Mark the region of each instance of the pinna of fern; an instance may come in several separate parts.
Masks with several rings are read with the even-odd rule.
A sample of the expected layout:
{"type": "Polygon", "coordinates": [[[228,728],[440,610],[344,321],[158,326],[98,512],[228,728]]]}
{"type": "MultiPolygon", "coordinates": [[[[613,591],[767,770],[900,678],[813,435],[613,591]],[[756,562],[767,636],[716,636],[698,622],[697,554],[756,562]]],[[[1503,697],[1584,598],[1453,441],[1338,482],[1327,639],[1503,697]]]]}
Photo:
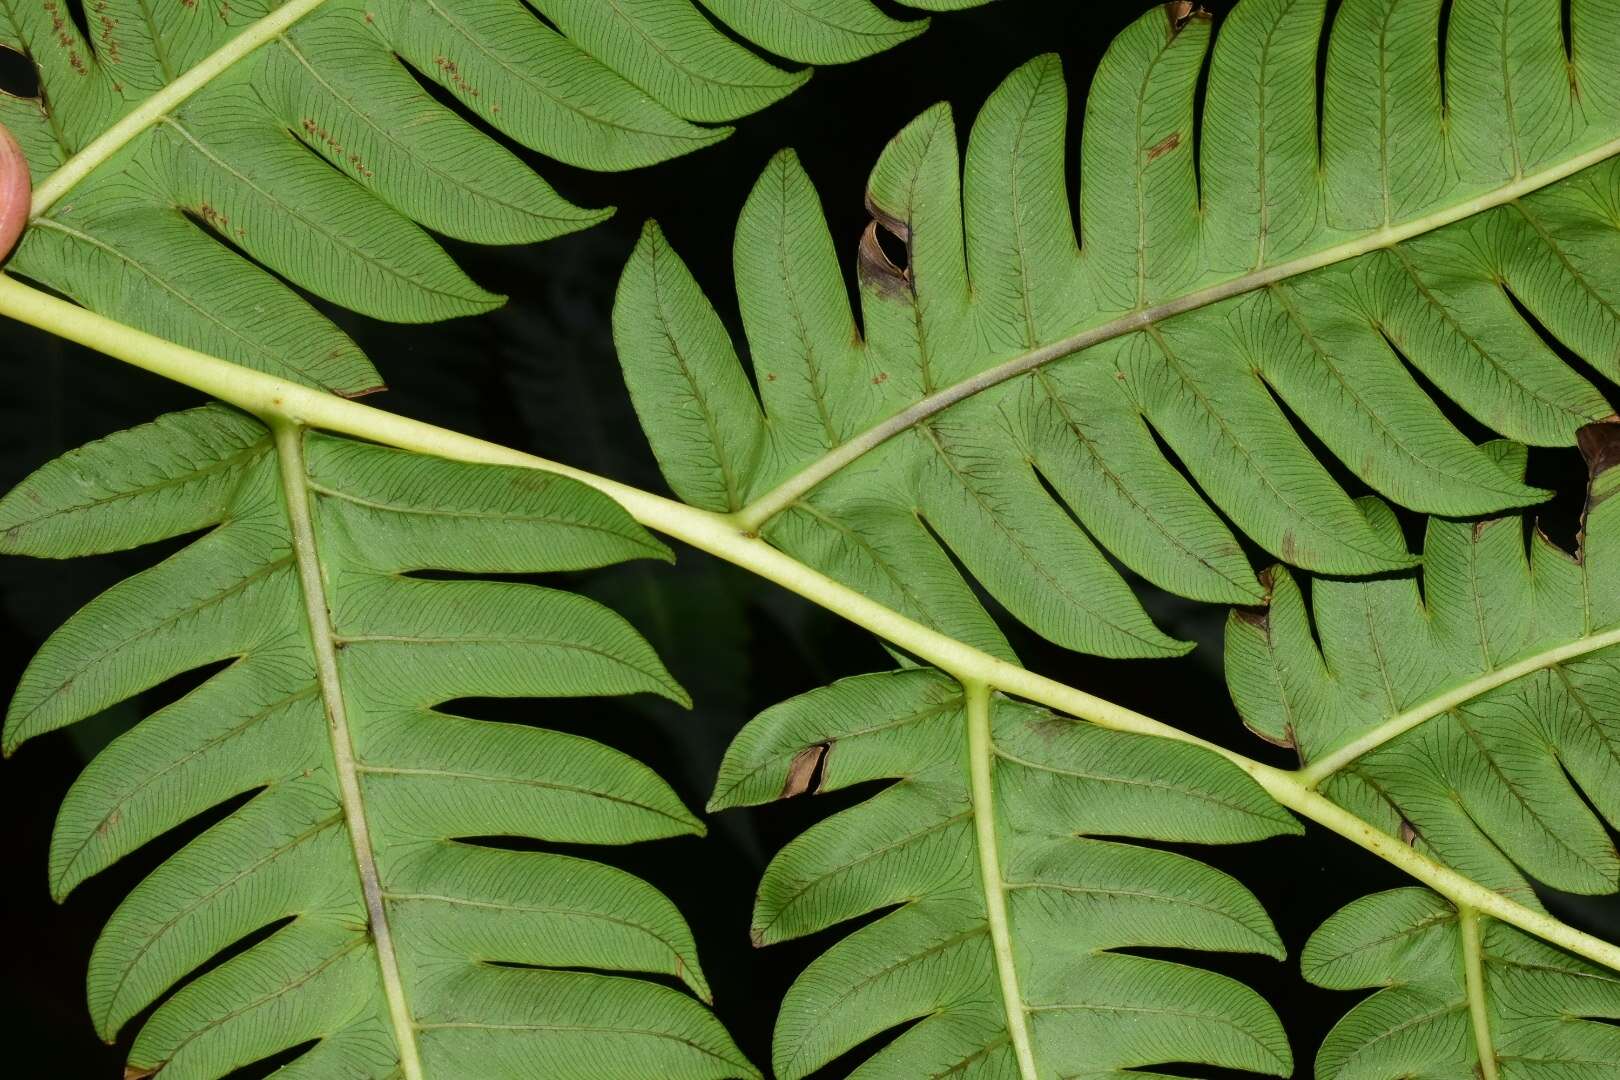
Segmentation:
{"type": "MultiPolygon", "coordinates": [[[[31,60],[39,83],[35,97],[0,92],[0,120],[21,143],[36,183],[29,232],[10,269],[134,327],[244,364],[351,396],[380,388],[382,379],[357,345],[283,281],[341,307],[391,321],[422,322],[487,311],[504,300],[466,277],[431,234],[487,245],[536,242],[589,227],[613,212],[571,204],[480,124],[529,150],[585,169],[620,172],[700,150],[728,136],[731,121],[763,109],[803,85],[812,72],[779,67],[742,41],[797,63],[846,63],[891,48],[926,30],[927,19],[896,20],[866,0],[619,0],[545,0],[529,6],[514,0],[245,0],[223,5],[110,0],[83,6],[88,35],[62,4],[7,1],[0,6],[0,47],[31,60]]],[[[944,12],[989,0],[914,0],[909,9],[944,12]]]]}
{"type": "MultiPolygon", "coordinates": [[[[775,855],[759,888],[753,936],[763,946],[882,912],[818,957],[797,979],[782,1004],[772,1050],[777,1076],[801,1078],[863,1041],[905,1027],[854,1071],[863,1080],[932,1076],[1111,1076],[1187,1062],[1290,1076],[1293,1058],[1271,1007],[1232,979],[1123,949],[1229,950],[1284,956],[1270,920],[1243,886],[1182,854],[1131,845],[1129,841],[1244,842],[1300,831],[1237,766],[1202,748],[1089,726],[995,692],[990,683],[914,668],[846,680],[767,710],[741,731],[721,767],[711,811],[890,780],[876,795],[813,826],[775,855]]],[[[1289,779],[1349,810],[1357,827],[1459,872],[1471,885],[1467,897],[1406,888],[1357,900],[1319,928],[1300,956],[1304,977],[1328,989],[1380,988],[1335,1026],[1315,1055],[1317,1080],[1604,1078],[1620,1068],[1620,1016],[1620,971],[1561,950],[1474,906],[1483,894],[1545,912],[1530,882],[1583,894],[1620,892],[1616,767],[1620,749],[1620,422],[1581,429],[1590,477],[1579,550],[1566,553],[1517,514],[1478,521],[1430,519],[1418,575],[1313,582],[1313,619],[1286,569],[1270,568],[1271,607],[1234,610],[1226,648],[1228,684],[1246,724],[1269,740],[1298,748],[1304,767],[1289,779]]],[[[1388,507],[1369,498],[1359,508],[1395,544],[1405,543],[1388,507]]],[[[1485,448],[1509,475],[1523,472],[1525,447],[1498,442],[1485,448]]]]}
{"type": "MultiPolygon", "coordinates": [[[[1292,1061],[1269,1009],[1235,982],[1121,951],[1162,945],[1279,952],[1270,924],[1241,887],[1197,863],[1109,837],[1238,841],[1296,827],[1259,789],[1450,891],[1371,901],[1325,926],[1309,971],[1328,986],[1366,986],[1378,980],[1330,962],[1370,924],[1422,924],[1392,972],[1317,1058],[1324,1078],[1566,1073],[1615,1063],[1595,1018],[1613,1008],[1589,967],[1523,946],[1508,922],[1605,958],[1616,951],[1547,918],[1527,886],[1532,876],[1591,893],[1611,889],[1617,862],[1581,792],[1606,816],[1608,652],[1605,501],[1594,496],[1580,561],[1514,552],[1512,524],[1436,522],[1421,608],[1411,578],[1326,583],[1320,646],[1279,570],[1257,577],[1235,540],[1242,531],[1292,566],[1337,577],[1408,571],[1419,563],[1379,506],[1346,495],[1297,436],[1284,404],[1373,489],[1409,508],[1476,518],[1536,501],[1513,450],[1473,443],[1451,425],[1407,365],[1494,430],[1534,445],[1572,443],[1609,411],[1599,387],[1558,357],[1543,332],[1613,378],[1620,97],[1606,78],[1620,52],[1614,0],[1573,0],[1566,39],[1555,0],[1344,0],[1329,32],[1320,128],[1313,75],[1326,5],[1318,0],[1243,0],[1215,41],[1204,113],[1193,110],[1212,24],[1184,2],[1152,10],[1112,46],[1086,103],[1078,245],[1063,184],[1064,86],[1051,58],[1017,71],[985,107],[960,170],[949,111],[933,109],[896,138],[872,176],[872,223],[858,253],[864,325],[856,331],[810,183],[788,157],[771,164],[738,227],[740,298],[760,393],[748,384],[715,314],[652,228],[626,272],[614,320],[628,381],[670,484],[692,507],[586,477],[673,534],[770,573],[951,672],[892,672],[832,687],[765,714],[739,740],[715,806],[876,778],[895,785],[784,848],[760,893],[757,933],[766,942],[900,905],[813,964],[784,1006],[774,1058],[784,1075],[811,1071],[860,1037],[919,1019],[860,1069],[902,1078],[928,1067],[1034,1079],[1047,1071],[1113,1075],[1185,1059],[1282,1074],[1292,1061]],[[1201,599],[1275,607],[1234,624],[1234,693],[1252,726],[1302,751],[1298,774],[1261,766],[1022,670],[952,564],[953,554],[1017,617],[1062,645],[1125,656],[1175,652],[1104,559],[1105,550],[1154,582],[1201,599]],[[1390,614],[1388,669],[1337,662],[1356,648],[1355,605],[1390,614]],[[1439,1018],[1401,1047],[1388,1013],[1421,999],[1439,1018]],[[1528,1011],[1509,983],[1556,967],[1560,986],[1528,1011]],[[1053,913],[1090,904],[1102,913],[1079,943],[1053,913]],[[1047,706],[1132,729],[1125,735],[1057,717],[1047,706]],[[1130,1033],[1095,1016],[1141,1016],[1130,1033]]],[[[558,467],[293,387],[108,327],[13,282],[0,281],[6,307],[252,408],[272,420],[283,520],[261,515],[268,482],[202,480],[161,535],[223,523],[187,551],[200,567],[292,550],[297,590],[252,588],[199,611],[233,610],[231,632],[302,625],[322,698],[332,775],[276,781],[340,809],[357,889],[329,905],[291,905],[282,869],[255,876],[251,917],[294,922],[161,1005],[133,1068],[209,1076],[285,1039],[320,1039],[302,1068],[442,1069],[466,1044],[515,1076],[529,1059],[489,1044],[540,1027],[520,995],[477,998],[500,1023],[438,1013],[446,986],[599,985],[510,943],[442,952],[390,918],[392,876],[423,870],[398,850],[457,851],[469,834],[386,793],[415,764],[371,760],[369,736],[405,727],[459,688],[364,677],[366,658],[424,640],[409,618],[483,618],[487,605],[417,612],[397,602],[420,586],[401,571],[499,566],[426,558],[383,526],[359,534],[354,517],[420,512],[424,491],[394,478],[446,466],[298,430],[305,422],[431,451],[558,467]],[[208,1028],[207,998],[326,956],[377,977],[350,997],[353,1039],[313,1031],[303,994],[275,1000],[276,1026],[208,1028]],[[373,933],[315,940],[331,910],[354,915],[358,896],[373,933]],[[340,459],[386,490],[320,470],[340,459]],[[389,628],[349,638],[360,616],[389,616],[389,628]],[[376,829],[363,802],[383,790],[376,829]]],[[[678,1037],[636,1051],[705,1076],[749,1069],[690,997],[598,975],[678,1037]]],[[[70,623],[36,666],[44,672],[88,638],[100,672],[58,691],[66,702],[162,675],[95,647],[112,605],[70,623]]],[[[133,899],[102,955],[121,980],[118,951],[191,869],[186,862],[133,899]]],[[[130,978],[137,998],[243,927],[204,919],[206,935],[130,978]]],[[[64,709],[37,675],[18,730],[64,709]]],[[[655,947],[621,968],[701,978],[655,947]]],[[[72,498],[94,451],[40,480],[72,498]]],[[[578,630],[565,600],[540,625],[578,630]]],[[[205,664],[237,639],[203,633],[205,664]]],[[[610,755],[603,783],[641,775],[610,755]]],[[[459,471],[427,486],[485,490],[459,471]]],[[[539,1001],[563,1009],[604,999],[587,993],[539,1001]]],[[[154,571],[121,588],[126,599],[165,577],[154,571]]]]}
{"type": "Polygon", "coordinates": [[[1065,183],[1067,90],[1057,57],[1039,57],[1012,74],[983,106],[961,159],[950,108],[930,108],[888,144],[867,185],[872,220],[855,253],[862,321],[856,325],[814,186],[790,153],[770,162],[741,213],[735,243],[737,294],[753,367],[752,386],[716,313],[654,224],[648,226],[621,282],[614,327],[627,384],[674,492],[904,614],[1003,658],[1009,648],[954,564],[959,564],[1016,619],[1061,646],[1109,656],[1157,657],[1187,649],[1154,627],[1109,557],[1160,587],[1197,600],[1254,605],[1265,597],[1236,533],[1307,572],[1356,576],[1410,568],[1413,558],[1362,512],[1295,428],[1300,423],[1372,490],[1411,510],[1462,517],[1497,512],[1543,499],[1446,418],[1435,391],[1494,431],[1529,446],[1572,445],[1578,429],[1615,411],[1597,382],[1620,378],[1620,90],[1620,18],[1611,0],[1573,0],[1567,49],[1557,0],[1346,0],[1324,27],[1325,0],[1242,0],[1214,35],[1212,18],[1182,2],[1152,8],[1110,45],[1085,100],[1079,143],[1078,242],[1065,183]],[[1318,124],[1317,55],[1324,33],[1326,61],[1318,124]],[[1591,366],[1581,371],[1559,358],[1552,339],[1591,366]],[[1201,114],[1194,107],[1205,63],[1209,75],[1201,114]]]}
{"type": "MultiPolygon", "coordinates": [[[[1531,909],[1544,910],[1537,887],[1587,894],[1620,893],[1620,857],[1613,838],[1620,814],[1620,498],[1620,423],[1608,422],[1579,431],[1590,477],[1577,550],[1568,553],[1517,514],[1464,522],[1431,517],[1423,541],[1421,575],[1358,581],[1318,579],[1311,582],[1309,611],[1299,586],[1284,567],[1268,571],[1271,606],[1232,613],[1226,641],[1227,681],[1243,720],[1257,735],[1298,750],[1301,779],[1378,830],[1531,909]]],[[[1423,890],[1401,889],[1359,899],[1328,920],[1306,944],[1300,966],[1310,982],[1336,989],[1380,988],[1335,1026],[1316,1055],[1317,1080],[1376,1080],[1405,1076],[1503,1078],[1604,1077],[1620,1068],[1620,1030],[1598,1021],[1620,1019],[1620,974],[1539,942],[1460,901],[1448,901],[1423,890]]],[[[1524,469],[1525,448],[1501,443],[1486,447],[1512,475],[1524,469]]],[[[1362,503],[1370,521],[1399,538],[1394,517],[1381,502],[1362,503]]]]}
{"type": "Polygon", "coordinates": [[[6,714],[4,749],[75,722],[178,674],[227,662],[198,686],[113,741],[90,763],[66,797],[52,837],[50,883],[58,897],[149,841],[229,800],[250,796],[140,882],[109,920],[91,957],[87,994],[96,1029],[109,1040],[154,1003],[131,1047],[126,1076],[208,1080],[300,1047],[278,1076],[320,1078],[533,1077],[539,1061],[549,1077],[715,1080],[758,1075],[702,1003],[710,994],[684,919],[659,892],[630,874],[571,855],[489,846],[509,836],[560,844],[622,844],[704,831],[666,784],[638,761],[577,735],[459,717],[438,707],[451,699],[480,696],[558,699],[644,692],[686,701],[649,646],[619,616],[580,596],[511,581],[415,576],[418,570],[488,575],[584,568],[669,554],[610,500],[573,481],[517,469],[455,463],[261,422],[222,406],[205,406],[109,437],[46,465],[0,502],[0,544],[7,553],[61,558],[127,548],[206,529],[190,546],[100,595],[50,637],[24,674],[6,714]],[[217,953],[254,934],[261,939],[199,975],[217,953]],[[628,975],[662,974],[686,992],[628,975]]]}

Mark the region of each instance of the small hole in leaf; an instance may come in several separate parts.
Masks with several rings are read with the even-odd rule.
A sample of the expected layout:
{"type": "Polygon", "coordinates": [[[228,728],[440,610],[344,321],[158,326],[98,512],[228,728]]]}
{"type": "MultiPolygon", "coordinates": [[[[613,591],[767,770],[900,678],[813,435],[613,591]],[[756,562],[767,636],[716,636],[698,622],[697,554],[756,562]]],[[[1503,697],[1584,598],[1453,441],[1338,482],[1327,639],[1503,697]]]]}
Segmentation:
{"type": "Polygon", "coordinates": [[[894,269],[904,272],[908,267],[909,259],[909,251],[904,241],[880,224],[874,232],[879,247],[894,269]]]}
{"type": "Polygon", "coordinates": [[[19,98],[38,98],[41,89],[37,69],[27,56],[13,49],[0,46],[0,92],[19,98]]]}

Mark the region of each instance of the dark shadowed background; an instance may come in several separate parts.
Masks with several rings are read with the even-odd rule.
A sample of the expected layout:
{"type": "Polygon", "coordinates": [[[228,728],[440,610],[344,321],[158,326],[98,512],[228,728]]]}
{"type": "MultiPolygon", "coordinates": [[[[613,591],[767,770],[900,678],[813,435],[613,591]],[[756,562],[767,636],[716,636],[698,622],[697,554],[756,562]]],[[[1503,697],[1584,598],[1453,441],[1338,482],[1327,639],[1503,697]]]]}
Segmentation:
{"type": "MultiPolygon", "coordinates": [[[[822,193],[835,239],[851,257],[864,224],[863,183],[884,142],[918,112],[944,96],[954,104],[961,138],[986,95],[1017,65],[1045,51],[1060,51],[1077,101],[1110,38],[1147,5],[1134,1],[1004,0],[986,9],[939,17],[928,35],[857,66],[823,69],[796,95],[741,124],[731,140],[682,160],[625,174],[597,176],[523,154],[575,202],[620,208],[608,225],[540,246],[504,248],[450,247],[479,283],[512,296],[508,307],[482,318],[403,328],[330,311],[365,347],[392,387],[370,403],[662,491],[663,483],[628,404],[611,346],[609,320],[614,284],[644,219],[656,217],[741,341],[731,276],[732,225],[750,187],[773,152],[794,145],[822,193]]],[[[727,740],[759,709],[839,677],[890,666],[876,642],[828,613],[698,552],[679,548],[679,565],[638,564],[559,579],[619,610],[644,632],[697,702],[690,713],[658,701],[456,703],[461,712],[575,731],[627,751],[657,768],[694,809],[703,806],[727,740]]],[[[199,681],[190,675],[73,729],[31,741],[0,768],[0,824],[8,841],[1,860],[0,1042],[10,1065],[44,1050],[29,1076],[117,1078],[125,1047],[102,1046],[83,1005],[83,973],[98,930],[125,892],[217,815],[166,836],[54,905],[46,889],[46,856],[55,809],[85,760],[118,731],[199,681]]],[[[754,888],[769,856],[812,821],[871,794],[864,789],[712,817],[710,836],[588,852],[644,876],[671,896],[691,921],[722,1020],[756,1063],[767,1064],[776,1004],[800,969],[852,926],[764,950],[751,949],[747,930],[754,888]]],[[[201,400],[188,390],[8,322],[0,330],[0,484],[7,488],[41,463],[78,444],[201,400]]],[[[1148,607],[1167,631],[1201,645],[1176,661],[1106,662],[1064,653],[1001,621],[1026,662],[1046,673],[1283,766],[1288,756],[1242,731],[1220,678],[1223,613],[1140,586],[1148,607]]],[[[1315,828],[1309,837],[1195,852],[1252,887],[1276,921],[1293,958],[1320,921],[1354,896],[1404,883],[1395,870],[1315,828]]],[[[177,548],[173,543],[66,564],[0,559],[0,677],[11,686],[44,636],[99,591],[177,548]]],[[[1197,960],[1252,984],[1281,1012],[1305,1077],[1321,1037],[1354,997],[1308,987],[1289,962],[1214,954],[1197,960]]],[[[1532,454],[1532,481],[1559,490],[1543,517],[1549,533],[1572,544],[1584,475],[1573,450],[1532,454]]],[[[1555,911],[1586,929],[1620,939],[1620,904],[1549,896],[1555,911]]],[[[874,1049],[868,1045],[818,1075],[842,1078],[874,1049]]],[[[1164,1071],[1197,1078],[1236,1075],[1219,1070],[1175,1066],[1164,1071]]],[[[279,1061],[236,1073],[238,1078],[265,1076],[279,1061]]],[[[1075,162],[1079,110],[1068,133],[1075,162]]]]}

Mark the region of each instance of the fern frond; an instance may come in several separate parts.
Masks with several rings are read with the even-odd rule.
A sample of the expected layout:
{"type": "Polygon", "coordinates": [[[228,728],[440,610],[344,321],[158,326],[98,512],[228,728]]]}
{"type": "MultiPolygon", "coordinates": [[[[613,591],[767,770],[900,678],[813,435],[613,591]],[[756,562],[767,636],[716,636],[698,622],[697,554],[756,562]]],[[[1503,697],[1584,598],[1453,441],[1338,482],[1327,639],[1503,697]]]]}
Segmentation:
{"type": "MultiPolygon", "coordinates": [[[[717,124],[757,111],[798,88],[810,72],[783,70],[727,36],[690,0],[543,0],[532,9],[516,0],[377,0],[250,0],[226,5],[109,0],[83,6],[90,37],[80,33],[68,5],[2,0],[0,46],[24,53],[38,68],[41,96],[25,100],[0,93],[0,122],[17,134],[41,187],[65,164],[103,163],[87,177],[37,200],[31,227],[9,267],[103,314],[202,351],[351,396],[379,388],[380,378],[356,345],[273,274],[341,307],[393,321],[422,322],[485,311],[502,300],[467,278],[426,230],[477,243],[533,243],[590,226],[612,212],[573,206],[506,149],[431,96],[411,73],[433,82],[478,120],[524,146],[585,169],[622,170],[653,164],[719,142],[732,129],[717,124]],[[200,89],[103,147],[98,140],[201,70],[208,76],[200,89]],[[223,49],[254,46],[231,64],[210,68],[223,49]]],[[[880,51],[923,32],[927,20],[894,21],[864,0],[713,0],[713,15],[782,56],[840,63],[880,51]]]]}
{"type": "Polygon", "coordinates": [[[1316,1059],[1316,1080],[1389,1080],[1417,1076],[1477,1080],[1609,1077],[1620,1067],[1620,1031],[1610,1021],[1620,1020],[1620,976],[1551,947],[1501,923],[1457,909],[1425,889],[1405,888],[1364,897],[1332,916],[1309,940],[1300,961],[1307,979],[1319,986],[1342,990],[1379,989],[1355,1007],[1328,1035],[1316,1059]]]}
{"type": "Polygon", "coordinates": [[[744,728],[725,757],[710,808],[756,805],[810,791],[832,791],[878,780],[895,781],[875,796],[812,827],[775,855],[760,887],[752,931],[757,945],[796,938],[899,905],[833,946],[798,977],[781,1008],[772,1049],[774,1070],[784,1080],[803,1077],[875,1035],[917,1021],[852,1073],[863,1080],[933,1076],[1098,1076],[1170,1062],[1201,1062],[1286,1077],[1292,1064],[1285,1036],[1269,1006],[1249,989],[1222,975],[1117,950],[1141,947],[1224,950],[1282,957],[1282,945],[1258,901],[1234,879],[1182,855],[1125,844],[1120,837],[1212,843],[1238,842],[1298,831],[1298,825],[1237,768],[1202,748],[1105,730],[959,684],[929,668],[850,678],[769,709],[744,728]]]}
{"type": "Polygon", "coordinates": [[[461,464],[285,427],[274,433],[238,412],[210,405],[111,436],[46,465],[0,502],[0,549],[59,559],[209,530],[177,554],[101,594],[50,637],[25,673],[7,711],[4,748],[85,718],[179,674],[222,662],[224,668],[108,745],[66,796],[53,836],[49,879],[57,897],[163,833],[234,797],[251,796],[144,879],[111,917],[91,957],[88,997],[96,1029],[107,1038],[162,998],[133,1043],[128,1075],[207,1080],[310,1041],[287,1075],[419,1080],[437,1077],[757,1077],[710,1013],[686,993],[612,972],[662,974],[707,1001],[709,994],[685,921],[656,889],[621,871],[562,854],[493,849],[478,838],[523,837],[558,843],[619,844],[704,831],[662,779],[624,754],[571,734],[457,717],[439,706],[459,697],[580,697],[647,692],[686,701],[651,649],[619,616],[584,598],[519,582],[416,577],[419,570],[483,575],[579,569],[669,553],[607,498],[573,481],[520,469],[461,464]],[[203,974],[193,973],[243,938],[268,929],[269,936],[203,974]]]}
{"type": "Polygon", "coordinates": [[[1186,648],[1157,631],[1103,552],[1165,589],[1208,602],[1258,603],[1265,594],[1222,515],[1284,562],[1317,572],[1358,576],[1410,566],[1404,547],[1363,515],[1293,428],[1291,411],[1359,478],[1400,505],[1445,516],[1494,513],[1543,498],[1451,425],[1408,367],[1495,431],[1526,444],[1569,445],[1580,427],[1613,412],[1601,391],[1555,353],[1544,331],[1612,380],[1620,374],[1620,95],[1613,87],[1620,23],[1609,0],[1573,0],[1567,55],[1556,0],[1463,0],[1449,5],[1442,88],[1440,1],[1345,0],[1329,33],[1319,128],[1315,79],[1325,0],[1242,0],[1214,39],[1203,114],[1193,109],[1212,19],[1181,2],[1150,10],[1110,46],[1084,104],[1077,245],[1064,178],[1066,91],[1058,60],[1044,56],[1016,71],[984,104],[962,161],[950,109],[932,108],[894,138],[873,170],[866,197],[873,218],[857,251],[862,321],[856,326],[813,186],[790,154],[771,163],[746,205],[736,232],[736,278],[758,399],[712,309],[653,226],[625,271],[614,322],[627,382],[669,483],[686,502],[733,515],[740,526],[902,613],[1003,657],[1008,647],[952,564],[952,556],[1018,619],[1059,645],[1111,656],[1158,656],[1186,648]]]}
{"type": "MultiPolygon", "coordinates": [[[[1245,722],[1266,739],[1298,747],[1306,778],[1331,799],[1468,876],[1533,908],[1539,904],[1525,876],[1567,892],[1606,893],[1620,889],[1620,857],[1602,821],[1620,827],[1620,734],[1614,727],[1620,688],[1620,498],[1620,423],[1583,429],[1592,472],[1581,550],[1573,558],[1537,530],[1528,541],[1519,515],[1473,522],[1430,519],[1424,541],[1422,576],[1369,581],[1312,581],[1310,615],[1297,583],[1281,568],[1271,571],[1272,600],[1266,612],[1235,612],[1228,622],[1226,661],[1229,686],[1245,722]]],[[[1368,520],[1395,539],[1400,532],[1386,506],[1368,500],[1368,520]]],[[[1523,465],[1524,449],[1500,444],[1492,448],[1515,474],[1523,465]]]]}

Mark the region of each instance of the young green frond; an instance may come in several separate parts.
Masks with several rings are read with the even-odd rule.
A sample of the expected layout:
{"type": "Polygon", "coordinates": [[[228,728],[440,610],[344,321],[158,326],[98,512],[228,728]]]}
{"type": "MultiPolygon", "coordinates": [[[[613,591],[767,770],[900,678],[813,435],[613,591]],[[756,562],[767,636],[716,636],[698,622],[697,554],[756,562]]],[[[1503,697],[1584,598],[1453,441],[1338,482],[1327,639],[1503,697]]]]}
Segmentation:
{"type": "Polygon", "coordinates": [[[812,827],[776,854],[759,889],[752,934],[759,945],[796,938],[899,905],[831,947],[794,982],[778,1017],[772,1063],[781,1080],[802,1078],[869,1038],[917,1021],[860,1067],[861,1077],[903,1080],[924,1076],[1088,1076],[1172,1062],[1197,1062],[1287,1077],[1293,1059],[1271,1007],[1249,989],[1222,975],[1117,950],[1156,947],[1284,955],[1272,923],[1251,894],[1228,876],[1182,855],[1120,842],[1119,837],[1230,844],[1299,831],[1299,825],[1235,767],[1204,749],[1105,730],[969,687],[927,668],[855,677],[793,699],[761,714],[739,734],[721,767],[711,811],[886,779],[896,781],[875,796],[812,827]]]}
{"type": "Polygon", "coordinates": [[[4,748],[88,717],[178,674],[225,661],[224,668],[108,745],[67,794],[53,837],[49,879],[58,897],[153,839],[235,796],[252,796],[151,873],[113,914],[91,957],[88,999],[97,1030],[107,1039],[157,1001],[130,1051],[129,1075],[208,1080],[311,1041],[291,1067],[298,1076],[422,1080],[443,1077],[549,1077],[704,1080],[759,1075],[695,998],[653,982],[593,972],[666,975],[706,1001],[710,994],[683,918],[656,889],[621,871],[562,854],[494,849],[476,838],[509,836],[572,844],[622,844],[704,830],[657,775],[619,752],[574,735],[454,716],[440,706],[461,697],[565,698],[645,692],[687,700],[645,641],[617,615],[581,597],[515,581],[421,578],[418,570],[488,575],[580,569],[668,553],[610,500],[574,481],[516,468],[462,464],[284,427],[274,432],[226,407],[207,406],[120,433],[49,463],[0,502],[0,549],[62,559],[209,530],[174,556],[106,591],[51,636],[25,673],[6,714],[4,748]],[[268,937],[204,974],[185,980],[235,941],[273,927],[268,937]]]}
{"type": "MultiPolygon", "coordinates": [[[[25,99],[0,92],[0,119],[25,149],[35,183],[31,227],[9,268],[120,321],[211,354],[350,396],[377,390],[381,377],[349,338],[276,277],[340,306],[383,319],[417,323],[486,311],[503,300],[466,277],[429,233],[490,245],[537,242],[591,226],[612,212],[571,205],[512,153],[418,85],[425,78],[480,122],[538,153],[591,170],[626,170],[686,154],[726,138],[731,121],[774,103],[807,81],[810,70],[783,70],[728,36],[690,0],[539,0],[474,0],[421,4],[397,0],[249,0],[225,5],[101,0],[86,35],[60,4],[8,4],[0,44],[36,64],[41,94],[25,99]]],[[[766,49],[794,60],[836,64],[880,52],[925,30],[927,20],[895,21],[864,0],[703,0],[714,16],[766,49]]]]}
{"type": "Polygon", "coordinates": [[[1186,648],[1155,629],[1104,553],[1161,587],[1195,599],[1253,605],[1265,596],[1227,522],[1288,563],[1314,572],[1359,576],[1411,566],[1403,545],[1366,518],[1294,429],[1300,420],[1352,473],[1401,506],[1450,517],[1499,512],[1543,498],[1455,428],[1409,368],[1499,434],[1532,445],[1570,445],[1581,427],[1613,412],[1601,391],[1554,352],[1552,337],[1610,380],[1620,376],[1620,95],[1614,88],[1620,25],[1608,0],[1573,0],[1567,54],[1558,3],[1454,2],[1439,56],[1441,1],[1347,0],[1325,28],[1325,0],[1243,0],[1213,39],[1211,17],[1182,2],[1151,9],[1111,44],[1083,104],[1078,243],[1064,181],[1067,93],[1058,60],[1043,56],[1013,73],[982,108],[962,160],[949,108],[931,108],[890,142],[865,193],[872,218],[857,252],[862,324],[852,314],[815,190],[791,154],[770,163],[736,229],[736,280],[758,400],[706,300],[651,226],[626,270],[614,322],[626,378],[666,477],[677,493],[912,618],[1003,657],[1008,647],[952,564],[955,559],[1015,617],[1057,644],[1110,656],[1160,656],[1186,648]],[[1326,76],[1317,122],[1317,55],[1325,32],[1326,76]],[[1201,116],[1194,106],[1207,53],[1208,84],[1201,116]]]}

